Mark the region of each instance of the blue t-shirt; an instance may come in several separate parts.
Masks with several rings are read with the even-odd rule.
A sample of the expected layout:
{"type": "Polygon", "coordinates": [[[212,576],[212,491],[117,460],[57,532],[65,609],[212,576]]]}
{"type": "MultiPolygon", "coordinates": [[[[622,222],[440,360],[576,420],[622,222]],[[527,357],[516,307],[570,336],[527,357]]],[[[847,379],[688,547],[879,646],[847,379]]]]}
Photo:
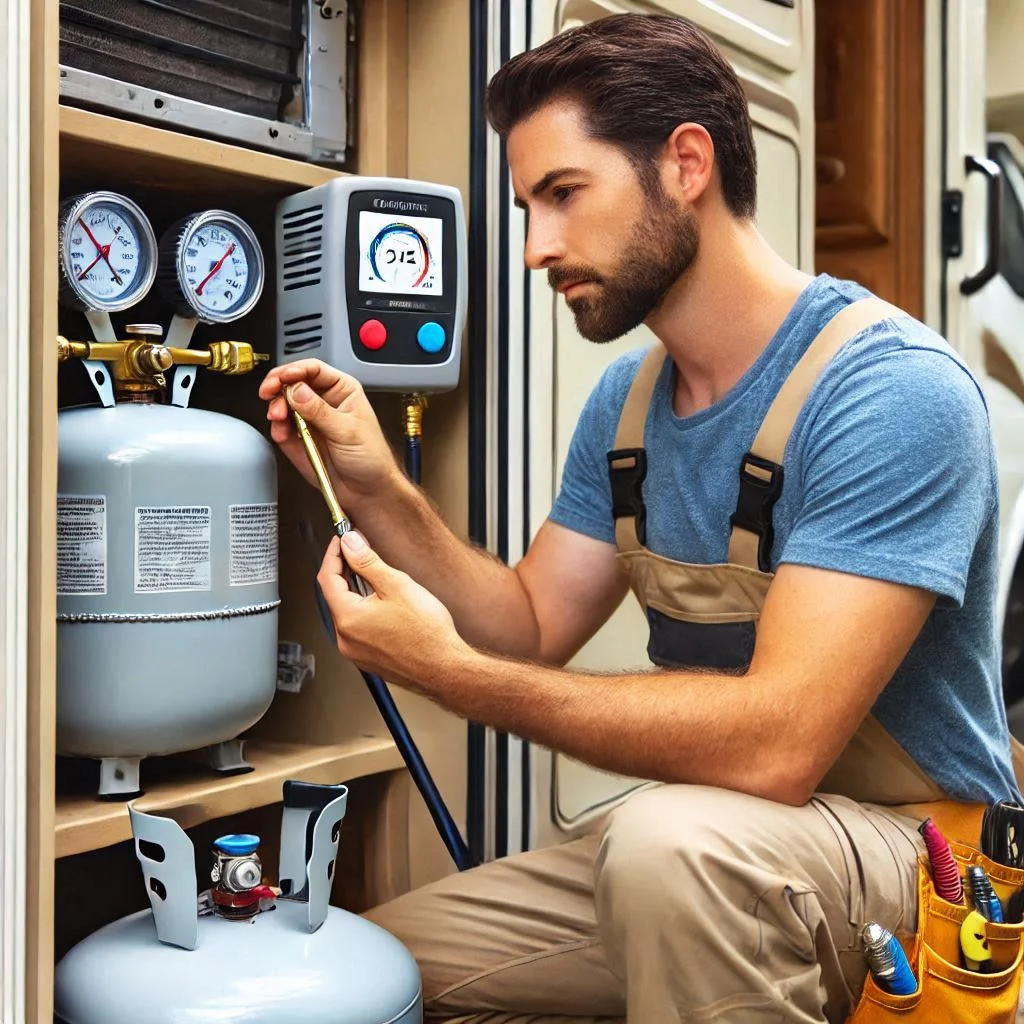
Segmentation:
{"type": "MultiPolygon", "coordinates": [[[[782,563],[796,563],[915,586],[938,594],[938,602],[909,652],[872,709],[879,722],[950,796],[965,800],[1020,799],[1010,760],[1007,723],[1002,702],[995,605],[998,528],[997,472],[984,398],[967,368],[943,339],[920,323],[906,318],[879,323],[847,343],[822,373],[799,416],[786,448],[784,488],[774,510],[773,571],[782,563]]],[[[821,274],[803,291],[763,353],[728,393],[710,407],[682,419],[673,412],[674,364],[668,359],[655,388],[646,424],[648,472],[644,488],[649,549],[672,560],[705,564],[725,561],[738,488],[738,467],[779,388],[814,337],[838,310],[869,293],[858,285],[821,274]]],[[[610,365],[587,402],[576,427],[551,519],[569,529],[612,544],[615,540],[606,455],[612,448],[623,403],[645,352],[638,349],[610,365]]]]}

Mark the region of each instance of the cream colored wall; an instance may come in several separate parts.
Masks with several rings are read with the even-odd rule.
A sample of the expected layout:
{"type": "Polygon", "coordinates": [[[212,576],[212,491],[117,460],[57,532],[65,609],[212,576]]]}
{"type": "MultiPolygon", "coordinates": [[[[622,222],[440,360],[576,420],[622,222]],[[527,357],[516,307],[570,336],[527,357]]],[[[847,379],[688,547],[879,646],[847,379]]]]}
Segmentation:
{"type": "Polygon", "coordinates": [[[1024,4],[1019,0],[988,0],[986,41],[985,88],[989,129],[1011,132],[1024,139],[1024,63],[1021,59],[1021,48],[1024,43],[1024,4]]]}
{"type": "MultiPolygon", "coordinates": [[[[386,75],[371,69],[361,85],[362,120],[385,117],[395,130],[388,133],[388,145],[361,154],[359,173],[383,173],[453,185],[461,189],[468,212],[469,92],[469,11],[463,0],[372,0],[366,5],[368,44],[378,45],[386,75]],[[404,87],[395,87],[405,73],[404,87]]],[[[455,392],[431,397],[424,419],[423,485],[455,532],[465,536],[467,528],[468,393],[464,381],[455,392]]],[[[466,779],[466,723],[424,699],[395,689],[396,701],[453,815],[465,835],[466,779]]],[[[408,807],[410,833],[408,883],[414,888],[454,870],[419,795],[413,790],[408,807]]],[[[399,396],[379,395],[373,398],[380,419],[397,441],[399,420],[399,396]]]]}
{"type": "Polygon", "coordinates": [[[1024,64],[1021,60],[1021,46],[1024,39],[1024,5],[1018,0],[988,0],[986,70],[986,95],[990,98],[1024,92],[1024,64]]]}

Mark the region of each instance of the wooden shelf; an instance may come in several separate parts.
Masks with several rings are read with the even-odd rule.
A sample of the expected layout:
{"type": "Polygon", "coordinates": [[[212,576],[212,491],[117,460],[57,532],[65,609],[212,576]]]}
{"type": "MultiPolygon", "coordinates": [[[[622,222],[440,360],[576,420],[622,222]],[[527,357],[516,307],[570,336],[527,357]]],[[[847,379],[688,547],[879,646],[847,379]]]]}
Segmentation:
{"type": "MultiPolygon", "coordinates": [[[[361,737],[338,744],[320,746],[249,741],[245,748],[245,757],[256,769],[249,774],[224,777],[215,775],[209,769],[195,768],[170,780],[150,786],[136,802],[138,809],[148,811],[174,811],[174,817],[185,829],[216,818],[281,801],[283,782],[290,779],[319,783],[336,783],[397,769],[404,764],[391,738],[361,737]]],[[[63,857],[109,846],[132,837],[125,803],[100,801],[94,794],[56,797],[56,857],[63,857]]],[[[147,786],[145,776],[146,762],[143,762],[143,786],[147,786]]]]}
{"type": "Polygon", "coordinates": [[[181,190],[208,186],[230,179],[233,186],[248,191],[270,192],[282,195],[322,184],[338,176],[339,172],[310,163],[121,119],[61,104],[59,112],[61,161],[63,170],[72,172],[86,167],[93,177],[108,174],[115,180],[129,179],[147,186],[181,190]]]}

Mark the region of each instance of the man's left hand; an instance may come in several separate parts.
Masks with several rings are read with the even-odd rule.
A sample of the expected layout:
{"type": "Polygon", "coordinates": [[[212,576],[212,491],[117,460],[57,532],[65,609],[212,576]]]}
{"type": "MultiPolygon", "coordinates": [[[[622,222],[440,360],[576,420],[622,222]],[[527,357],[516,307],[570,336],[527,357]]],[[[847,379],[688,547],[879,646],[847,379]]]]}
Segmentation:
{"type": "Polygon", "coordinates": [[[372,671],[391,681],[407,683],[429,690],[429,683],[444,673],[444,666],[471,650],[458,634],[451,616],[443,604],[406,574],[389,566],[371,549],[361,534],[350,532],[343,540],[332,539],[317,578],[333,617],[339,651],[362,669],[372,671]],[[343,575],[343,559],[354,573],[362,577],[375,592],[365,598],[350,589],[343,575]]]}

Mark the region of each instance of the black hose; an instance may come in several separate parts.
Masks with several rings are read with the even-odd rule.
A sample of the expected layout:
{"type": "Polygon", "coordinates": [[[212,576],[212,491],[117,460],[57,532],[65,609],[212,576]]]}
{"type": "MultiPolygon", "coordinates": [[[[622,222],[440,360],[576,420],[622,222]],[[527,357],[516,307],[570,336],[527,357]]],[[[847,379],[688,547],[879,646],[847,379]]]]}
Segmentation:
{"type": "Polygon", "coordinates": [[[405,471],[408,477],[414,482],[419,484],[421,479],[421,443],[419,437],[407,437],[405,443],[405,471]]]}
{"type": "MultiPolygon", "coordinates": [[[[434,780],[403,719],[386,683],[377,674],[360,670],[371,696],[379,711],[428,810],[438,832],[458,870],[462,871],[474,866],[474,860],[434,780]]],[[[411,437],[406,440],[405,465],[407,474],[416,484],[420,482],[421,467],[419,438],[411,437]]],[[[318,582],[316,588],[317,603],[326,630],[336,648],[336,633],[333,620],[318,582]]]]}
{"type": "MultiPolygon", "coordinates": [[[[432,777],[420,752],[417,747],[385,682],[377,674],[360,670],[371,696],[379,711],[428,810],[438,832],[458,870],[462,871],[474,866],[473,859],[432,777]]],[[[337,637],[332,617],[318,582],[315,582],[316,598],[324,626],[336,650],[337,637]]]]}
{"type": "Polygon", "coordinates": [[[371,695],[381,714],[425,803],[438,832],[458,870],[462,871],[474,866],[470,852],[439,791],[384,681],[377,675],[363,671],[363,676],[371,695]]]}

